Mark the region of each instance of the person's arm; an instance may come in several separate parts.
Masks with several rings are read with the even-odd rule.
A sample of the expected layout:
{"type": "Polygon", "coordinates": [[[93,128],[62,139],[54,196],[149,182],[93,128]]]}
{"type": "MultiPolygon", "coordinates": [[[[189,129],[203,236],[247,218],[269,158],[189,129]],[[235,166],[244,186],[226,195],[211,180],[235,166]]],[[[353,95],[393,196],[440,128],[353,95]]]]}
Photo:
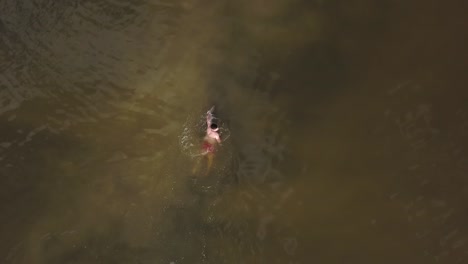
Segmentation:
{"type": "Polygon", "coordinates": [[[212,118],[213,120],[212,111],[214,110],[214,106],[208,111],[207,112],[206,118],[207,126],[207,130],[210,129],[212,118]]]}
{"type": "Polygon", "coordinates": [[[211,126],[212,116],[211,112],[207,112],[206,120],[207,124],[208,128],[209,127],[211,126]]]}

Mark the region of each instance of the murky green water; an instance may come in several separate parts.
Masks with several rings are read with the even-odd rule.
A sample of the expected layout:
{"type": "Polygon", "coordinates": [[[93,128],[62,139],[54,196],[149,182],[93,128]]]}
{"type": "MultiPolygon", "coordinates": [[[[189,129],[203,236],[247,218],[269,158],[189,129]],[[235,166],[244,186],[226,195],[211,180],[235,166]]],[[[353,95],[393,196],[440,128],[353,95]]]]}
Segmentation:
{"type": "Polygon", "coordinates": [[[157,263],[468,263],[467,213],[468,131],[467,53],[465,3],[461,1],[306,1],[292,0],[214,1],[98,0],[92,1],[0,0],[0,264],[157,263]],[[202,114],[215,103],[226,139],[208,176],[190,173],[197,157],[191,156],[202,137],[202,114]]]}

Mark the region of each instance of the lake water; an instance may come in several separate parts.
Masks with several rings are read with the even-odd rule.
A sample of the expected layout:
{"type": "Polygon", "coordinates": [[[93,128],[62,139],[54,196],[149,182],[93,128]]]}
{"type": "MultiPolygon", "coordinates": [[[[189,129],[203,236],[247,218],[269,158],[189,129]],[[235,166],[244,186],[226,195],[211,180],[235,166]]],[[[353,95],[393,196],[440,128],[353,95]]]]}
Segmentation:
{"type": "Polygon", "coordinates": [[[467,199],[468,195],[468,75],[464,74],[468,67],[466,1],[432,1],[240,0],[236,1],[176,0],[64,0],[0,0],[0,264],[76,264],[113,263],[117,264],[242,263],[286,263],[362,264],[387,263],[468,263],[467,199]],[[203,114],[214,104],[222,129],[223,143],[208,174],[192,171],[203,136],[203,114]]]}

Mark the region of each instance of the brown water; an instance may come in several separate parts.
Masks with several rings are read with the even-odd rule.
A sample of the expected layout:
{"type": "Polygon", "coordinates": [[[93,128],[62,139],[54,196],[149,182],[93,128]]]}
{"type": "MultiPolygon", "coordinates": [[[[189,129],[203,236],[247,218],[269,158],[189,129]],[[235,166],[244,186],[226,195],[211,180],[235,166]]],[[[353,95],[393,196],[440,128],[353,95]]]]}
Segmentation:
{"type": "Polygon", "coordinates": [[[466,3],[462,1],[346,1],[244,0],[232,1],[96,0],[90,1],[0,0],[0,263],[13,264],[28,263],[168,263],[468,263],[468,232],[467,228],[468,168],[468,78],[464,70],[468,67],[466,3]],[[202,114],[215,103],[226,140],[216,157],[214,167],[208,176],[190,174],[196,158],[187,146],[199,144],[202,114]]]}

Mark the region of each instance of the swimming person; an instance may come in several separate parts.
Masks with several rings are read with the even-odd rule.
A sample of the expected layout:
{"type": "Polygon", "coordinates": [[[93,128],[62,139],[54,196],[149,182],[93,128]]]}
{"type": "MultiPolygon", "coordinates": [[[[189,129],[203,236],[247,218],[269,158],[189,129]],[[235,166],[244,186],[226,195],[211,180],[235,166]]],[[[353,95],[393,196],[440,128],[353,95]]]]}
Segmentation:
{"type": "MultiPolygon", "coordinates": [[[[219,128],[217,124],[213,121],[213,117],[214,105],[206,114],[206,123],[207,125],[206,134],[203,140],[202,149],[202,153],[198,154],[201,156],[205,156],[207,159],[207,167],[206,174],[208,174],[212,166],[214,155],[217,145],[221,145],[221,141],[219,133],[219,128]]],[[[193,174],[197,173],[200,162],[199,158],[192,171],[193,174]]]]}

